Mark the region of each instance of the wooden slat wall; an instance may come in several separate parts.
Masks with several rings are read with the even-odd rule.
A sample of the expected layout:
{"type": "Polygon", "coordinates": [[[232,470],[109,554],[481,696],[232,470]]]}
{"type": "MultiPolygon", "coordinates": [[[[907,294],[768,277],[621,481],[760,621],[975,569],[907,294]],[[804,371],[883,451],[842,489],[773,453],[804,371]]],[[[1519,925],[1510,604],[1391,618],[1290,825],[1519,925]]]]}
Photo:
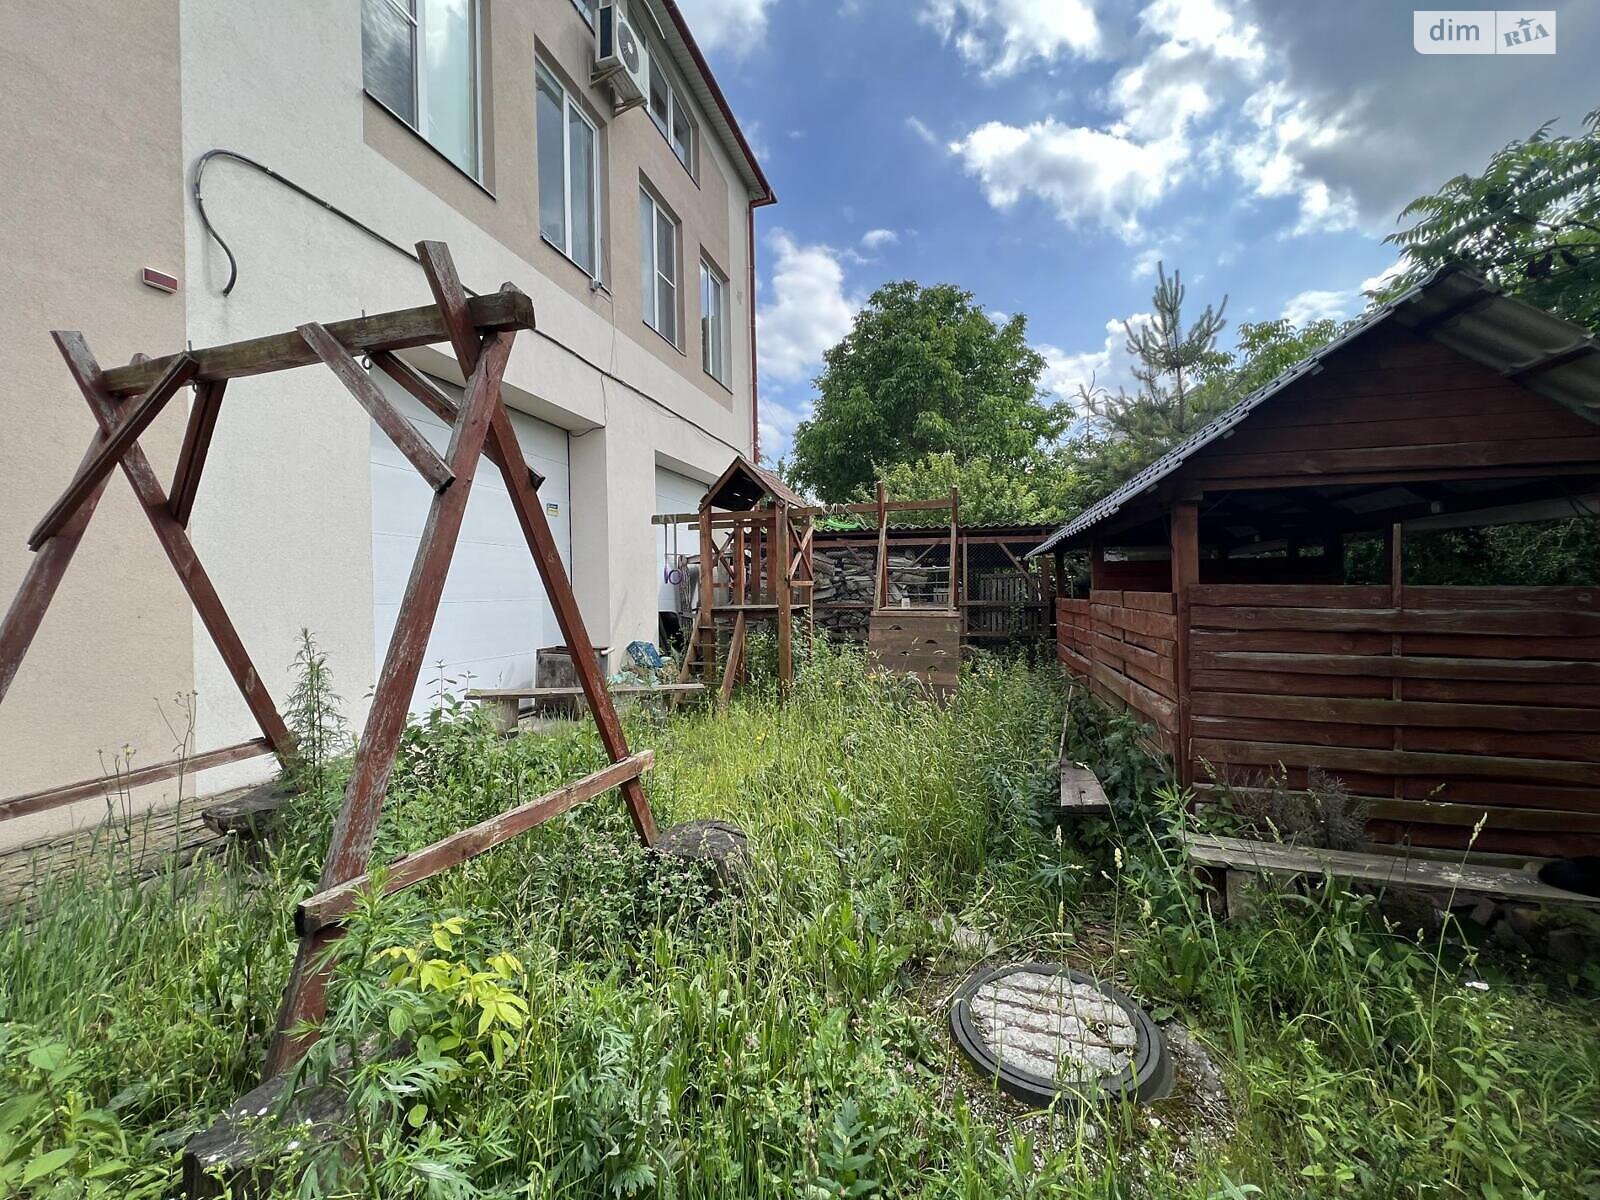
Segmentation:
{"type": "Polygon", "coordinates": [[[1059,662],[1086,681],[1095,695],[1119,708],[1128,709],[1153,726],[1155,747],[1166,753],[1175,753],[1177,727],[1174,596],[1168,592],[1094,591],[1088,600],[1058,600],[1057,605],[1059,662]]]}
{"type": "Polygon", "coordinates": [[[1296,786],[1314,765],[1341,777],[1353,792],[1373,797],[1374,836],[1425,845],[1464,846],[1482,819],[1479,849],[1548,854],[1600,853],[1600,590],[1573,588],[1405,588],[1401,608],[1390,607],[1388,588],[1198,585],[1191,589],[1192,756],[1235,780],[1283,764],[1296,786]]]}

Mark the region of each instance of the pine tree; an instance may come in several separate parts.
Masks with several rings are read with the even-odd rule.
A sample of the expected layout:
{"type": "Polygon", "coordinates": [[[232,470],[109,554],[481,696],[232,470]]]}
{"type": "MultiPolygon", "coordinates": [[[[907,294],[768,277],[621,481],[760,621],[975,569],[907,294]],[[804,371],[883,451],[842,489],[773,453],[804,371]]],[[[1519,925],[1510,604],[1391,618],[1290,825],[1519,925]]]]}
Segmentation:
{"type": "Polygon", "coordinates": [[[1148,462],[1190,435],[1214,415],[1219,402],[1217,391],[1200,386],[1227,366],[1230,356],[1215,349],[1216,339],[1225,326],[1226,296],[1218,307],[1209,305],[1186,330],[1181,312],[1186,293],[1177,269],[1169,279],[1162,264],[1158,264],[1159,281],[1152,298],[1153,317],[1137,327],[1124,321],[1127,351],[1138,361],[1132,373],[1140,388],[1132,394],[1122,387],[1115,394],[1092,385],[1080,388],[1080,399],[1093,418],[1100,434],[1118,447],[1119,456],[1130,462],[1148,462]]]}

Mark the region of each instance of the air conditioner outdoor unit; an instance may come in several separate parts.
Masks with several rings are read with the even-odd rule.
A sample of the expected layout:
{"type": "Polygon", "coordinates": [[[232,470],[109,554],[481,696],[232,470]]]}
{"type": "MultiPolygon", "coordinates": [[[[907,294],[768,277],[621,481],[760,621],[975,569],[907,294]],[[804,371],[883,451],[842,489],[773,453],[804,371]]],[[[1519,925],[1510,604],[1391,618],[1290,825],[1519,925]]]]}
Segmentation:
{"type": "Polygon", "coordinates": [[[604,3],[599,6],[595,23],[596,41],[596,60],[592,83],[609,82],[616,96],[619,110],[643,105],[648,93],[648,51],[643,37],[629,24],[623,6],[618,3],[604,3]]]}

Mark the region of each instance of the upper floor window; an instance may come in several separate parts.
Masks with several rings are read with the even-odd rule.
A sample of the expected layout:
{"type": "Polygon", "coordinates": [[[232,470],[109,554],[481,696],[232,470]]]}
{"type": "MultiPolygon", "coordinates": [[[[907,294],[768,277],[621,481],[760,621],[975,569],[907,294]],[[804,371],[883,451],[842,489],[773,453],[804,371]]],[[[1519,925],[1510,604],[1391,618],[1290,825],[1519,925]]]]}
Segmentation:
{"type": "Polygon", "coordinates": [[[650,86],[649,107],[652,118],[671,145],[677,157],[691,175],[695,175],[695,129],[687,106],[680,91],[671,81],[666,71],[660,64],[657,54],[653,49],[650,59],[650,86]]]}
{"type": "Polygon", "coordinates": [[[641,189],[641,257],[644,321],[674,345],[678,345],[678,264],[679,226],[647,190],[641,189]]]}
{"type": "Polygon", "coordinates": [[[590,25],[594,26],[596,5],[595,0],[573,0],[574,4],[590,25]]]}
{"type": "Polygon", "coordinates": [[[479,89],[479,0],[362,0],[363,78],[367,92],[420,134],[439,151],[474,178],[480,178],[479,89]]]}
{"type": "Polygon", "coordinates": [[[727,357],[727,339],[726,280],[703,259],[700,264],[702,358],[705,372],[726,386],[728,382],[727,357]]]}
{"type": "Polygon", "coordinates": [[[537,66],[537,140],[540,235],[595,278],[599,277],[599,177],[598,132],[571,95],[542,64],[537,66]]]}

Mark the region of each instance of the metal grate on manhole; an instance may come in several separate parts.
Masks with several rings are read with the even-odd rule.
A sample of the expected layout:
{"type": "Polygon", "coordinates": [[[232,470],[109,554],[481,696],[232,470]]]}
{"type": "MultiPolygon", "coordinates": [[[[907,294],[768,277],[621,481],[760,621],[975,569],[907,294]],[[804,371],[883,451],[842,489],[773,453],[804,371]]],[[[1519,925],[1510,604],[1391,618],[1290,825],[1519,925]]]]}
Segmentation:
{"type": "Polygon", "coordinates": [[[1064,1097],[1093,1103],[1118,1099],[1148,1101],[1163,1098],[1172,1091],[1173,1071],[1160,1028],[1122,993],[1070,968],[1051,963],[1026,962],[985,969],[972,976],[955,995],[951,1012],[952,1029],[958,1045],[979,1069],[1013,1097],[1043,1105],[1064,1097]]]}

